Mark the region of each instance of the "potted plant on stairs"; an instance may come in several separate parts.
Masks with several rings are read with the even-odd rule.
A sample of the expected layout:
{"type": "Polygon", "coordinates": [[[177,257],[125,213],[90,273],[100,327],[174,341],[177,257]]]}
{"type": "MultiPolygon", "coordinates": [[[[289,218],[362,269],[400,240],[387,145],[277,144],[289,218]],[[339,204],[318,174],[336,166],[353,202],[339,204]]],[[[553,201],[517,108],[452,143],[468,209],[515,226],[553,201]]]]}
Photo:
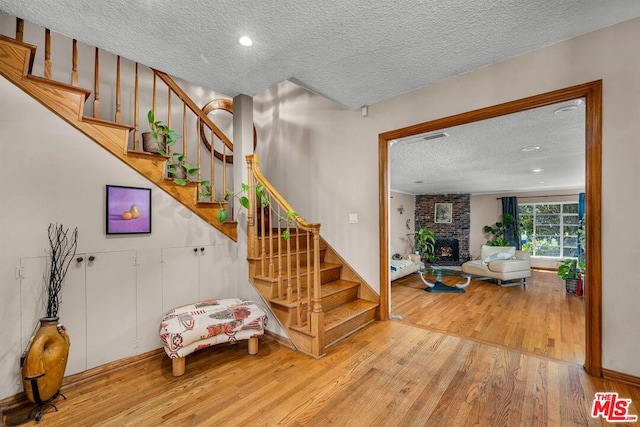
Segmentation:
{"type": "Polygon", "coordinates": [[[149,125],[151,132],[146,132],[142,133],[143,143],[143,151],[157,154],[166,155],[168,147],[173,146],[180,135],[178,134],[161,121],[155,120],[155,115],[154,110],[149,110],[147,116],[149,125]]]}
{"type": "Polygon", "coordinates": [[[167,171],[168,177],[173,178],[173,182],[178,185],[185,186],[189,178],[197,173],[200,169],[194,167],[187,162],[183,153],[173,153],[167,163],[167,171]]]}

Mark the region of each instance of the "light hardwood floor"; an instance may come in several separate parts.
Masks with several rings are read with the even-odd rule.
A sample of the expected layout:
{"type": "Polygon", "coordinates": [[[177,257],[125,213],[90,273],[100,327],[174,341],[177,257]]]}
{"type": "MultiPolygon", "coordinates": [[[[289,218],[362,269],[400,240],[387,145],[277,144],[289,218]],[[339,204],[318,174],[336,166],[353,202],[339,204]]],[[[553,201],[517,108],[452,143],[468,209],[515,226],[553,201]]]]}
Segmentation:
{"type": "MultiPolygon", "coordinates": [[[[260,352],[255,356],[248,356],[246,340],[234,345],[221,345],[194,353],[188,357],[186,375],[176,378],[171,376],[169,359],[161,353],[98,378],[66,387],[63,391],[68,399],[57,401],[59,412],[46,412],[40,426],[301,426],[577,426],[608,425],[603,420],[591,418],[590,411],[595,391],[611,391],[632,400],[631,414],[640,414],[640,389],[587,375],[581,366],[457,337],[394,321],[373,323],[330,348],[326,358],[315,359],[293,351],[269,339],[261,339],[260,352]]],[[[26,409],[8,412],[6,425],[37,425],[33,420],[26,422],[26,409]]]]}
{"type": "MultiPolygon", "coordinates": [[[[564,283],[555,272],[543,271],[534,271],[526,286],[500,287],[489,281],[473,280],[463,294],[430,293],[424,291],[425,286],[416,273],[393,282],[391,292],[392,314],[400,315],[403,322],[461,337],[504,346],[512,349],[561,360],[583,364],[585,355],[585,326],[584,299],[566,292],[564,283]]],[[[465,282],[460,278],[446,278],[445,283],[449,284],[465,282]]]]}

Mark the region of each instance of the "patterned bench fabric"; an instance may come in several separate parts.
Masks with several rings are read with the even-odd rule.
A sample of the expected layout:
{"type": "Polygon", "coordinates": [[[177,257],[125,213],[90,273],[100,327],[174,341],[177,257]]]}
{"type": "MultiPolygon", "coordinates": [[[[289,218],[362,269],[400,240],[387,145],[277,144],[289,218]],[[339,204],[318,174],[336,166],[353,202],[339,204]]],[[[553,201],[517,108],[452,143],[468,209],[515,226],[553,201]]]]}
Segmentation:
{"type": "Polygon", "coordinates": [[[159,332],[165,351],[170,358],[178,358],[186,356],[193,352],[216,344],[247,339],[263,335],[268,319],[264,311],[251,300],[235,298],[204,301],[175,308],[166,313],[161,323],[159,332]]]}

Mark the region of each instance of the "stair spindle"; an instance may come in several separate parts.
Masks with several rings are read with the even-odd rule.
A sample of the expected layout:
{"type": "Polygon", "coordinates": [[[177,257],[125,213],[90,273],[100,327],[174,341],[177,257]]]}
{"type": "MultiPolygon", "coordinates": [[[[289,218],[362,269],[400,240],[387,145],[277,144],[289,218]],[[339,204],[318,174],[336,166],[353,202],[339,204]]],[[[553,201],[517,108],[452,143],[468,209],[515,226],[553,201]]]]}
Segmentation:
{"type": "Polygon", "coordinates": [[[74,86],[78,86],[78,49],[77,40],[73,38],[72,43],[72,65],[71,84],[74,86]]]}
{"type": "MultiPolygon", "coordinates": [[[[214,173],[215,161],[213,140],[215,135],[213,130],[211,130],[211,149],[210,164],[211,186],[211,190],[212,200],[216,199],[215,198],[215,192],[214,177],[214,173]]],[[[226,195],[226,187],[223,182],[222,195],[223,199],[226,195]]],[[[223,175],[225,168],[223,162],[223,175]]]]}
{"type": "MultiPolygon", "coordinates": [[[[274,251],[273,248],[273,228],[271,225],[271,208],[273,201],[269,193],[269,201],[267,205],[263,210],[263,214],[265,217],[266,227],[268,227],[269,240],[270,272],[270,277],[275,277],[274,251]],[[264,212],[265,208],[266,208],[267,213],[264,212]]],[[[280,236],[277,237],[280,238],[280,236]]]]}
{"type": "MultiPolygon", "coordinates": [[[[225,192],[226,192],[227,184],[227,168],[224,166],[227,164],[226,157],[227,159],[226,150],[227,149],[226,145],[222,144],[223,151],[222,166],[223,164],[222,171],[222,186],[225,192]]],[[[213,149],[213,145],[212,144],[211,156],[212,162],[215,157],[213,149]]]]}
{"type": "Polygon", "coordinates": [[[95,50],[94,69],[94,93],[93,114],[94,118],[100,118],[100,94],[99,89],[100,91],[99,70],[99,50],[96,46],[95,50]]]}
{"type": "Polygon", "coordinates": [[[286,241],[287,250],[286,248],[287,260],[287,285],[288,283],[287,292],[287,302],[293,302],[293,291],[292,274],[291,245],[291,240],[289,237],[286,241]]]}
{"type": "MultiPolygon", "coordinates": [[[[302,327],[302,309],[301,311],[302,303],[302,283],[300,271],[300,240],[298,235],[296,234],[295,238],[296,242],[295,260],[296,262],[296,286],[297,300],[299,309],[297,310],[298,318],[298,325],[302,327]]],[[[310,274],[310,272],[307,273],[310,274]]]]}
{"type": "Polygon", "coordinates": [[[45,29],[45,48],[44,71],[44,77],[47,79],[51,79],[51,70],[52,66],[51,61],[51,33],[49,29],[45,29]]]}
{"type": "Polygon", "coordinates": [[[116,62],[116,101],[115,122],[117,123],[121,123],[121,58],[118,54],[116,62]]]}
{"type": "Polygon", "coordinates": [[[140,151],[140,142],[139,119],[139,83],[138,64],[136,61],[135,66],[134,93],[134,151],[140,151]]]}
{"type": "Polygon", "coordinates": [[[20,18],[16,18],[16,40],[20,42],[23,42],[24,36],[24,20],[20,18]]]}
{"type": "Polygon", "coordinates": [[[152,93],[153,91],[152,98],[152,110],[154,111],[154,115],[156,112],[156,108],[157,88],[157,76],[154,71],[153,78],[153,88],[152,93]]]}
{"type": "MultiPolygon", "coordinates": [[[[167,85],[167,125],[171,130],[172,128],[172,117],[171,94],[171,90],[167,85]]],[[[186,150],[183,149],[183,154],[187,155],[186,154],[186,150]]],[[[183,138],[183,148],[185,143],[183,138]]]]}
{"type": "MultiPolygon", "coordinates": [[[[183,103],[182,120],[182,131],[183,149],[183,153],[187,153],[188,136],[187,121],[187,111],[186,107],[187,107],[185,103],[183,103]]],[[[198,158],[198,163],[197,167],[200,168],[200,162],[198,158]]],[[[198,181],[200,177],[200,172],[198,172],[198,181]]],[[[199,154],[198,152],[198,156],[199,158],[199,154]]]]}
{"type": "Polygon", "coordinates": [[[311,270],[312,272],[311,253],[310,236],[309,231],[305,232],[306,237],[307,257],[307,269],[308,273],[307,278],[307,302],[308,300],[307,309],[307,324],[310,331],[311,321],[311,312],[310,307],[311,307],[313,284],[312,277],[311,270]]]}
{"type": "MultiPolygon", "coordinates": [[[[281,276],[283,270],[282,263],[282,256],[280,256],[282,253],[282,239],[278,238],[277,250],[279,255],[278,258],[278,270],[281,276]]],[[[279,218],[282,218],[281,207],[279,203],[277,206],[277,218],[278,218],[276,230],[277,230],[277,236],[282,236],[281,222],[279,218]]],[[[280,295],[279,297],[282,298],[282,290],[280,287],[279,291],[280,295]]]]}

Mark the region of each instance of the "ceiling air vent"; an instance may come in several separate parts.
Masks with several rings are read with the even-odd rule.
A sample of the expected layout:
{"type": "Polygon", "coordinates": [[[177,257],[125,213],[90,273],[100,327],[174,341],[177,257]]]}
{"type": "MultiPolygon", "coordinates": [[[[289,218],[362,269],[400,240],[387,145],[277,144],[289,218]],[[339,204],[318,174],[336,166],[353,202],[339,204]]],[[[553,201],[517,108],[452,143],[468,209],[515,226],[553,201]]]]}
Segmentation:
{"type": "Polygon", "coordinates": [[[424,140],[431,140],[448,137],[449,135],[448,133],[444,132],[438,132],[430,134],[424,136],[423,139],[424,140]]]}
{"type": "Polygon", "coordinates": [[[448,133],[441,131],[432,133],[415,135],[401,139],[398,141],[405,145],[411,145],[422,142],[442,138],[450,136],[448,133]]]}

